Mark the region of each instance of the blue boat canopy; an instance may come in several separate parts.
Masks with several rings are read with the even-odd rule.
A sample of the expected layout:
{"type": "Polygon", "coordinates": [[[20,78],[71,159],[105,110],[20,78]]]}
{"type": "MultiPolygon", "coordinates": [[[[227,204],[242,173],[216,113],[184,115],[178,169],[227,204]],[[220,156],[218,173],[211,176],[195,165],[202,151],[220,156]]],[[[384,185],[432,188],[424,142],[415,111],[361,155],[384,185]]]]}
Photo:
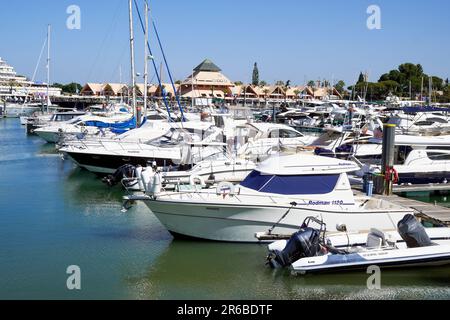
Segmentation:
{"type": "Polygon", "coordinates": [[[411,113],[430,112],[450,112],[450,108],[439,107],[429,106],[416,106],[412,107],[404,107],[403,110],[406,113],[411,113]]]}
{"type": "Polygon", "coordinates": [[[323,194],[326,194],[332,192],[337,184],[340,176],[339,174],[323,175],[286,175],[282,176],[272,175],[263,175],[260,171],[255,170],[240,184],[244,187],[255,190],[260,192],[287,195],[323,194]]]}
{"type": "Polygon", "coordinates": [[[96,120],[94,121],[86,121],[84,125],[89,126],[101,128],[125,129],[127,129],[136,128],[136,118],[134,117],[126,121],[110,123],[96,120]]]}

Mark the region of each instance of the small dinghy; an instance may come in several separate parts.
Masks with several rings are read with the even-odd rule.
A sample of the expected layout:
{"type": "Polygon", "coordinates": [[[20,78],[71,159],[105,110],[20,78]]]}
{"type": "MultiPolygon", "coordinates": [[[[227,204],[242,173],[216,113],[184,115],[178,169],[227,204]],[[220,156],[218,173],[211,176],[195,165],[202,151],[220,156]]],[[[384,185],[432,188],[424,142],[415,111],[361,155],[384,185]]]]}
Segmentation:
{"type": "Polygon", "coordinates": [[[433,228],[425,229],[419,221],[412,215],[406,215],[398,224],[398,230],[384,232],[374,229],[367,233],[348,234],[345,225],[338,226],[339,234],[326,234],[326,226],[323,222],[311,217],[306,219],[299,231],[292,235],[291,239],[277,241],[269,245],[268,263],[272,268],[291,267],[294,275],[312,273],[345,271],[356,270],[364,270],[371,266],[377,266],[381,268],[394,267],[403,267],[436,266],[450,264],[450,228],[433,228]],[[317,223],[318,227],[313,229],[312,225],[317,223]]]}

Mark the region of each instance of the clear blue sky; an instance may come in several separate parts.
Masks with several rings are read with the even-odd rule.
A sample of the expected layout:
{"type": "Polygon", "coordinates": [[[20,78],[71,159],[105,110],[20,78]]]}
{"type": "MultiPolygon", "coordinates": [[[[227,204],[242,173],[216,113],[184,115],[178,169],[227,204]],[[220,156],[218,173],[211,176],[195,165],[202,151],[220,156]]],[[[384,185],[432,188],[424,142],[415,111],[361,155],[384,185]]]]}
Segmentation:
{"type": "MultiPolygon", "coordinates": [[[[450,76],[450,18],[450,2],[445,0],[410,1],[404,0],[333,0],[313,1],[291,0],[233,0],[223,1],[201,0],[150,1],[153,16],[157,24],[173,74],[176,79],[184,79],[199,62],[208,57],[222,68],[224,73],[232,80],[250,81],[253,63],[258,61],[261,79],[270,82],[289,79],[295,84],[302,84],[305,79],[343,79],[348,85],[355,81],[360,71],[368,70],[371,81],[377,81],[380,75],[404,62],[421,63],[427,73],[445,78],[450,76]],[[382,30],[368,30],[366,26],[367,15],[366,10],[371,3],[381,6],[382,30]]],[[[129,81],[128,0],[26,0],[22,1],[10,1],[2,6],[0,13],[0,56],[14,66],[19,73],[31,77],[46,33],[46,25],[50,23],[53,27],[52,52],[52,82],[102,82],[119,80],[119,66],[123,65],[123,81],[129,81]],[[71,3],[81,7],[81,30],[67,30],[66,25],[66,9],[71,3]]],[[[138,72],[142,72],[143,48],[142,34],[135,14],[136,28],[136,55],[138,72]]],[[[45,80],[45,63],[41,63],[37,80],[45,80]]],[[[160,61],[161,55],[153,38],[152,43],[156,58],[160,61]]]]}

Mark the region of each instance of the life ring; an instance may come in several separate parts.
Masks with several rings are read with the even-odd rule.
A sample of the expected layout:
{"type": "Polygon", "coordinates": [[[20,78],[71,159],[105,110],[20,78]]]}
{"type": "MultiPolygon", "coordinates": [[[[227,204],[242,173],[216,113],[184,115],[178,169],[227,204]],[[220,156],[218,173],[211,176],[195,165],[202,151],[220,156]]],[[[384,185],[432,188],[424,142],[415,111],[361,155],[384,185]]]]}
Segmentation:
{"type": "Polygon", "coordinates": [[[399,182],[399,176],[398,171],[394,168],[392,168],[386,167],[385,174],[385,181],[391,181],[395,184],[399,182]]]}
{"type": "Polygon", "coordinates": [[[205,179],[198,175],[191,175],[189,178],[190,185],[192,186],[196,186],[197,184],[197,182],[199,182],[201,187],[203,188],[207,186],[206,185],[205,179]]]}
{"type": "Polygon", "coordinates": [[[226,181],[218,184],[216,189],[216,193],[219,197],[221,195],[225,198],[227,195],[230,196],[230,197],[235,195],[235,185],[230,182],[226,182],[226,181]]]}

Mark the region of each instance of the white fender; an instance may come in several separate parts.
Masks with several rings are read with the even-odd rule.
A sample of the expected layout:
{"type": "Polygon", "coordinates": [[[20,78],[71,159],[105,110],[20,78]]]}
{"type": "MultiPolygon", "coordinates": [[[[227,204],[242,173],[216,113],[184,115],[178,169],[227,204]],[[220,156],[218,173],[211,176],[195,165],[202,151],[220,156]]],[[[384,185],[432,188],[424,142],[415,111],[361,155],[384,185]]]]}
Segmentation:
{"type": "Polygon", "coordinates": [[[149,193],[152,195],[157,195],[161,193],[162,186],[161,181],[161,177],[159,173],[155,173],[153,177],[153,182],[149,193]]]}
{"type": "Polygon", "coordinates": [[[140,177],[144,187],[144,191],[147,193],[150,193],[152,189],[153,181],[153,177],[155,174],[153,170],[149,169],[145,170],[143,170],[140,177]]]}
{"type": "Polygon", "coordinates": [[[227,182],[225,181],[223,182],[222,182],[217,185],[216,192],[217,195],[222,195],[227,196],[225,195],[234,196],[235,194],[235,186],[231,182],[227,182]]]}
{"type": "Polygon", "coordinates": [[[205,179],[198,175],[191,175],[189,178],[189,182],[191,186],[195,186],[199,181],[201,187],[203,188],[207,186],[206,185],[205,179]]]}
{"type": "Polygon", "coordinates": [[[141,177],[142,177],[143,169],[144,168],[139,166],[137,167],[136,168],[136,176],[139,187],[139,190],[144,191],[145,191],[145,187],[141,177]]]}

